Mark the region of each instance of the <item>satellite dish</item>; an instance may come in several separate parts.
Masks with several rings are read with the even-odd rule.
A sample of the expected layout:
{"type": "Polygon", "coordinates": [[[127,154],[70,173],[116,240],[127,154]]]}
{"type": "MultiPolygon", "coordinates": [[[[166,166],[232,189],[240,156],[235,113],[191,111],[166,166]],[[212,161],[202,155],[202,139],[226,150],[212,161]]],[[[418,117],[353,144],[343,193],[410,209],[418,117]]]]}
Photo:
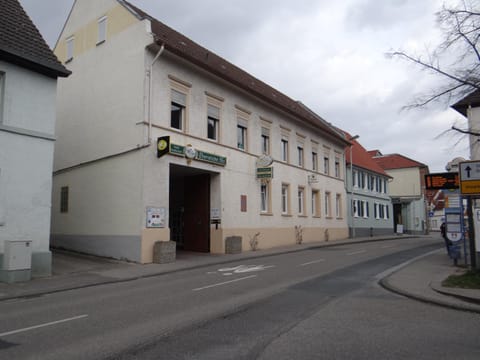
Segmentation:
{"type": "Polygon", "coordinates": [[[273,159],[271,156],[264,154],[259,156],[256,163],[257,163],[257,166],[263,167],[267,167],[271,165],[273,163],[273,159]]]}

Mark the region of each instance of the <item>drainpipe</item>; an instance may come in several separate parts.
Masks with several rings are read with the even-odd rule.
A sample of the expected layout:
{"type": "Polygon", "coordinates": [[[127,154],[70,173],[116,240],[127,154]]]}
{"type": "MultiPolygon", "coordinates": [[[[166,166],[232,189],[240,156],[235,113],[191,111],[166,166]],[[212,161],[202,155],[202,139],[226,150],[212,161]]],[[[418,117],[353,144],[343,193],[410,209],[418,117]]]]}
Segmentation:
{"type": "Polygon", "coordinates": [[[155,63],[158,59],[162,53],[164,49],[164,45],[163,42],[159,50],[154,58],[151,63],[148,70],[149,81],[148,104],[148,112],[147,110],[148,118],[148,141],[147,145],[151,145],[152,141],[151,135],[152,131],[152,105],[151,105],[153,94],[153,67],[155,63]]]}

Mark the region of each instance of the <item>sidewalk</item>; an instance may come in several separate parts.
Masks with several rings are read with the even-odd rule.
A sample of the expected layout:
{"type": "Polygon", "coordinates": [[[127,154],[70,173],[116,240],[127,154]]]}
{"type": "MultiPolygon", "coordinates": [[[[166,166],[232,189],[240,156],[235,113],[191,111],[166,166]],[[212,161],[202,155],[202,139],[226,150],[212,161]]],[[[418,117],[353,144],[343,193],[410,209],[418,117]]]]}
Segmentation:
{"type": "MultiPolygon", "coordinates": [[[[327,247],[384,240],[399,241],[403,239],[418,237],[405,235],[401,236],[391,236],[360,238],[326,242],[310,243],[264,250],[250,251],[232,255],[221,255],[183,252],[178,252],[176,261],[168,264],[149,264],[143,265],[60,251],[53,251],[53,276],[44,278],[36,278],[28,282],[10,284],[0,283],[0,301],[18,298],[33,297],[63,291],[119,282],[131,281],[136,279],[155,276],[234,261],[265,257],[283,253],[296,252],[312,248],[327,247]]],[[[436,252],[410,263],[381,279],[381,285],[390,290],[419,300],[464,310],[473,311],[480,313],[480,290],[469,290],[445,288],[440,285],[441,281],[458,270],[452,263],[443,248],[436,252]]],[[[433,239],[436,235],[424,237],[433,239]]]]}

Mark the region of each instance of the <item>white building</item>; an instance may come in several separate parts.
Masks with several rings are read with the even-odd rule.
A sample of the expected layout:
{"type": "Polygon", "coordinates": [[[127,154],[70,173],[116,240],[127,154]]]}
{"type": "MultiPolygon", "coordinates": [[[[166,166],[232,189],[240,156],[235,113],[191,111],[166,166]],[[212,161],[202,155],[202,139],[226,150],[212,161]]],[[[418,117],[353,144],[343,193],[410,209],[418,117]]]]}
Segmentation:
{"type": "Polygon", "coordinates": [[[389,154],[383,155],[377,150],[369,152],[376,155],[373,158],[377,163],[393,179],[389,184],[389,194],[392,200],[393,208],[393,222],[395,230],[400,233],[420,234],[424,234],[428,232],[427,209],[425,194],[425,175],[429,173],[428,166],[400,154],[389,154]]]}
{"type": "Polygon", "coordinates": [[[311,241],[340,239],[348,236],[345,203],[345,170],[344,147],[349,144],[337,131],[307,108],[151,17],[127,2],[111,0],[94,1],[76,0],[54,51],[73,73],[69,79],[60,83],[54,177],[52,239],[53,246],[145,263],[152,262],[153,242],[175,240],[178,246],[188,250],[218,253],[225,253],[225,238],[232,236],[242,236],[242,250],[250,250],[249,240],[256,238],[260,248],[264,248],[311,241]],[[170,149],[159,143],[164,155],[157,158],[157,138],[170,139],[170,149]]]}
{"type": "Polygon", "coordinates": [[[1,0],[0,5],[0,203],[0,281],[10,282],[29,279],[30,275],[37,276],[49,275],[51,271],[51,254],[49,247],[53,155],[55,140],[55,109],[57,77],[64,77],[70,74],[57,60],[17,0],[1,0]],[[19,249],[17,245],[21,247],[21,253],[10,253],[10,249],[19,249]],[[23,259],[20,264],[13,260],[23,259]]]}

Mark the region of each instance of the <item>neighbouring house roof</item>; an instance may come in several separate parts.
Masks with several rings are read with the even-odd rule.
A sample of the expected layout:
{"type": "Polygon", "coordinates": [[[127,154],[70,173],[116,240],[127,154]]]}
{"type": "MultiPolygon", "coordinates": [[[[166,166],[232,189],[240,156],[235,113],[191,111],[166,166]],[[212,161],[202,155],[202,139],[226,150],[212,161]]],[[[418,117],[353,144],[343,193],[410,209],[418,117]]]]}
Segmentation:
{"type": "MultiPolygon", "coordinates": [[[[351,164],[353,158],[353,166],[361,168],[387,177],[392,177],[386,173],[383,168],[379,166],[366,149],[356,140],[351,140],[351,145],[352,159],[350,159],[350,148],[345,149],[345,157],[347,164],[351,164]]],[[[351,139],[352,137],[348,132],[342,131],[344,134],[346,139],[351,139]]]]}
{"type": "Polygon", "coordinates": [[[0,59],[34,71],[53,78],[70,76],[71,72],[64,67],[58,60],[49,47],[38,30],[24,10],[18,0],[0,0],[0,59]]]}
{"type": "Polygon", "coordinates": [[[164,45],[165,49],[199,67],[223,79],[249,93],[302,120],[318,129],[322,130],[326,136],[332,138],[346,146],[350,144],[329,124],[302,104],[294,100],[258,79],[214,53],[198,44],[149,15],[134,5],[127,1],[120,0],[118,1],[136,14],[141,19],[148,19],[151,23],[152,31],[155,37],[155,45],[158,46],[164,45]]]}
{"type": "Polygon", "coordinates": [[[464,116],[467,117],[467,110],[469,106],[476,107],[480,106],[480,90],[475,90],[475,91],[471,93],[451,106],[451,107],[464,116]]]}
{"type": "Polygon", "coordinates": [[[424,164],[399,154],[386,154],[388,155],[377,156],[373,157],[374,161],[381,167],[385,170],[389,170],[398,169],[418,167],[419,168],[428,168],[428,166],[424,164]]]}

